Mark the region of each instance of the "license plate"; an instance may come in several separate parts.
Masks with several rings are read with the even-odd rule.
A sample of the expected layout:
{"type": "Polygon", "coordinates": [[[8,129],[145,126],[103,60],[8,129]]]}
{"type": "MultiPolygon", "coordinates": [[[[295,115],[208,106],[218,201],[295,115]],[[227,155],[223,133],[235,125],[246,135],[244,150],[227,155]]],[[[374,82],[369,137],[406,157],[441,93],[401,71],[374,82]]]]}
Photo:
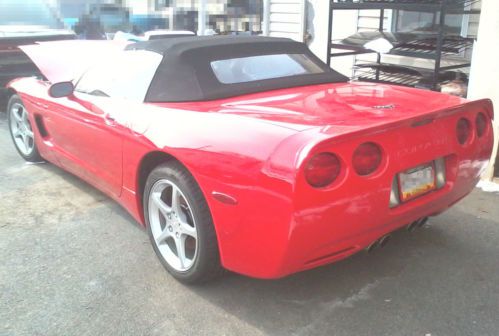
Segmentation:
{"type": "Polygon", "coordinates": [[[401,201],[404,202],[415,198],[435,189],[436,189],[435,176],[435,171],[433,163],[429,164],[408,170],[399,174],[399,179],[400,193],[401,201]]]}

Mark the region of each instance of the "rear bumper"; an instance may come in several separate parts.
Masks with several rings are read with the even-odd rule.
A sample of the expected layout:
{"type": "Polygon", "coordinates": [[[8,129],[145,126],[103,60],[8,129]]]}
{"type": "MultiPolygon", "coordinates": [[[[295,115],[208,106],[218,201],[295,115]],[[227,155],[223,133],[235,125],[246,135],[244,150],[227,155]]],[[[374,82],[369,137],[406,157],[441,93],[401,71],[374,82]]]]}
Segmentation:
{"type": "Polygon", "coordinates": [[[236,253],[227,256],[225,266],[233,271],[254,277],[272,279],[335,262],[348,257],[364,249],[378,239],[419,219],[440,214],[469,194],[475,188],[486,162],[481,162],[468,171],[472,176],[447,181],[444,187],[412,200],[393,209],[389,208],[390,192],[388,180],[386,188],[374,189],[369,193],[353,193],[348,197],[344,196],[328,203],[294,210],[292,216],[288,217],[284,211],[280,212],[282,220],[258,224],[254,222],[246,224],[245,234],[240,237],[236,253]],[[249,241],[243,241],[245,235],[249,241]],[[261,232],[254,236],[253,232],[261,232]]]}
{"type": "Polygon", "coordinates": [[[363,206],[359,207],[360,202],[355,200],[344,205],[328,209],[320,214],[316,213],[298,216],[295,220],[298,224],[295,229],[287,247],[288,252],[283,261],[280,276],[313,268],[341,260],[362,250],[378,239],[419,219],[440,214],[459,201],[472,191],[479,179],[475,178],[467,181],[463,181],[458,185],[447,184],[444,188],[437,190],[401,205],[393,209],[388,208],[387,195],[384,195],[384,206],[374,207],[369,210],[365,208],[366,204],[379,204],[380,195],[374,195],[370,198],[361,200],[363,206]],[[348,210],[359,209],[359,213],[355,214],[348,210]]]}

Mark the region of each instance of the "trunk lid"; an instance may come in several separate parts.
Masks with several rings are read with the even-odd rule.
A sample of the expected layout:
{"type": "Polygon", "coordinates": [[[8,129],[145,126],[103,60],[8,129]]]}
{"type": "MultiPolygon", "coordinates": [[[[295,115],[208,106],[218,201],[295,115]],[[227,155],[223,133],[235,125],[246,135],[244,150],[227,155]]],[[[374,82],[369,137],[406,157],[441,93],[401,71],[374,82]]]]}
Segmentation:
{"type": "Polygon", "coordinates": [[[363,128],[415,118],[422,117],[430,113],[465,104],[467,100],[457,97],[433,92],[398,86],[357,82],[350,82],[302,87],[283,90],[279,90],[225,100],[219,105],[210,107],[211,112],[215,111],[220,113],[233,114],[248,117],[262,119],[270,122],[284,124],[288,127],[300,130],[320,126],[352,131],[359,128],[363,128]]]}

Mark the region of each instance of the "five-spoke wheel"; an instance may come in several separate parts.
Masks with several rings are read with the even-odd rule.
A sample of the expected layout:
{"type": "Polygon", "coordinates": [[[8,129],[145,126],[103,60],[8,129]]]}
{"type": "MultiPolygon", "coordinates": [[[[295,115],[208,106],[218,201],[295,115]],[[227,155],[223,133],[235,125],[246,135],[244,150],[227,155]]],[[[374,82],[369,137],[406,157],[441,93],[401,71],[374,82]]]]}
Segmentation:
{"type": "Polygon", "coordinates": [[[197,247],[197,232],[195,222],[188,201],[176,184],[169,180],[164,179],[157,181],[153,186],[149,198],[149,220],[154,242],[165,259],[176,271],[186,271],[191,267],[196,257],[197,247]]]}
{"type": "Polygon", "coordinates": [[[18,95],[14,95],[9,99],[8,110],[8,116],[10,133],[16,148],[20,154],[25,160],[34,162],[41,160],[35,141],[35,134],[29,119],[28,112],[18,95]]]}
{"type": "Polygon", "coordinates": [[[186,283],[197,283],[206,281],[222,273],[220,262],[217,240],[211,214],[205,199],[198,185],[190,173],[179,162],[172,160],[156,167],[149,175],[146,182],[144,194],[144,215],[152,245],[158,257],[166,269],[176,278],[186,283]]]}

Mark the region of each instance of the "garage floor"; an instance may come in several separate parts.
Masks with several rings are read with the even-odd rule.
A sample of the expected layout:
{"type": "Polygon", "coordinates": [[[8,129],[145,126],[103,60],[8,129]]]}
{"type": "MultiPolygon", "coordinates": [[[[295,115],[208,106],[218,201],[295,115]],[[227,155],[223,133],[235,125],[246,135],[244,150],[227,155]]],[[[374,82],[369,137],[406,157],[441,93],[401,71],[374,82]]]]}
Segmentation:
{"type": "Polygon", "coordinates": [[[172,279],[156,259],[146,234],[121,207],[82,181],[49,164],[26,165],[16,153],[9,137],[4,113],[0,113],[0,335],[357,335],[499,335],[499,195],[476,191],[450,211],[429,221],[429,225],[413,233],[402,231],[396,234],[388,246],[369,255],[362,253],[342,262],[275,281],[262,281],[231,274],[214,283],[198,288],[185,287],[172,279]]]}

